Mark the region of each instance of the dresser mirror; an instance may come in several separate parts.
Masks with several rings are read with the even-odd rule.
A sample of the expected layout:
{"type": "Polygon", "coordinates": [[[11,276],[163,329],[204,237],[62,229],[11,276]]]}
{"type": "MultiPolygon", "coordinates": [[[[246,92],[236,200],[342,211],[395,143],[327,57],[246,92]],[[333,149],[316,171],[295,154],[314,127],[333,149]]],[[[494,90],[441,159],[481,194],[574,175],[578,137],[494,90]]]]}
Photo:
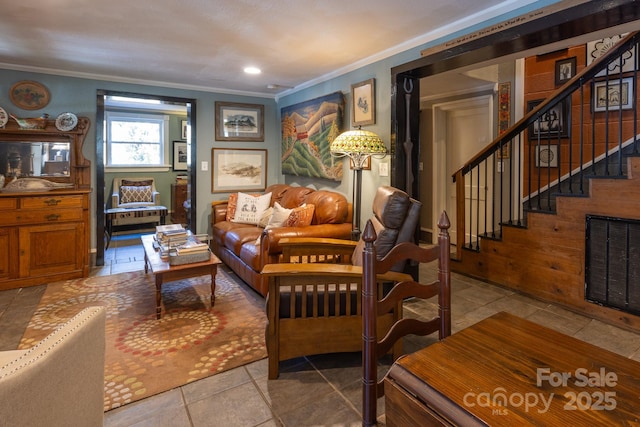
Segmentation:
{"type": "Polygon", "coordinates": [[[19,142],[4,142],[0,141],[0,174],[4,175],[6,179],[10,179],[30,177],[38,177],[47,178],[52,177],[65,178],[70,181],[71,142],[46,142],[42,141],[32,142],[23,141],[19,142]]]}
{"type": "Polygon", "coordinates": [[[59,183],[72,184],[76,188],[88,187],[90,183],[90,162],[83,157],[82,147],[89,125],[89,120],[81,117],[77,125],[72,131],[61,131],[56,128],[54,121],[48,120],[45,129],[21,129],[15,123],[9,122],[5,128],[0,128],[0,175],[4,176],[5,185],[16,179],[27,178],[38,178],[59,183]]]}

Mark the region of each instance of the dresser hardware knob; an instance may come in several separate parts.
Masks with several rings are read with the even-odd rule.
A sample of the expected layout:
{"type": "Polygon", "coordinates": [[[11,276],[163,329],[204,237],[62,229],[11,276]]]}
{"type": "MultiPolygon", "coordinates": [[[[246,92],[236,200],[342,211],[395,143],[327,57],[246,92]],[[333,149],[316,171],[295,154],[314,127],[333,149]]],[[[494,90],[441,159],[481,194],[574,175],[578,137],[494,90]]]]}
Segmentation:
{"type": "Polygon", "coordinates": [[[51,215],[47,215],[46,218],[49,221],[55,221],[59,219],[60,217],[60,215],[54,214],[49,214],[51,215]]]}
{"type": "Polygon", "coordinates": [[[49,206],[55,206],[59,204],[61,200],[52,198],[45,201],[45,204],[49,206]]]}

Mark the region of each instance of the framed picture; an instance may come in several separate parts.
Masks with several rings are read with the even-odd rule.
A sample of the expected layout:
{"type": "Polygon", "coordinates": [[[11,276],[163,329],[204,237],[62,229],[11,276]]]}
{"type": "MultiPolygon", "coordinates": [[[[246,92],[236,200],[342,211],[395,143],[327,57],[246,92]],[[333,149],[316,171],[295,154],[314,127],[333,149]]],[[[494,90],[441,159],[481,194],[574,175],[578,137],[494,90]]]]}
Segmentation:
{"type": "Polygon", "coordinates": [[[541,144],[536,146],[535,157],[535,163],[536,167],[558,167],[558,145],[541,144]]]}
{"type": "Polygon", "coordinates": [[[188,166],[187,147],[187,143],[183,141],[173,141],[173,171],[186,171],[188,166]]]}
{"type": "Polygon", "coordinates": [[[562,59],[555,62],[555,82],[556,86],[560,85],[564,83],[574,77],[576,73],[576,57],[572,57],[570,58],[562,59]]]}
{"type": "Polygon", "coordinates": [[[262,191],[266,189],[267,166],[267,149],[226,149],[212,148],[212,193],[221,192],[250,191],[262,191]]]}
{"type": "Polygon", "coordinates": [[[509,159],[510,157],[510,142],[506,142],[496,152],[497,159],[509,159]]]}
{"type": "Polygon", "coordinates": [[[345,96],[340,90],[331,94],[308,100],[281,108],[281,172],[286,175],[301,176],[337,181],[341,181],[344,168],[344,162],[336,162],[334,158],[329,155],[330,149],[330,142],[342,132],[345,104],[344,100],[345,96]]]}
{"type": "Polygon", "coordinates": [[[264,141],[264,106],[257,104],[229,103],[222,102],[215,102],[215,128],[217,140],[238,141],[264,141]]]}
{"type": "Polygon", "coordinates": [[[594,82],[592,87],[593,99],[593,111],[597,112],[609,110],[630,109],[633,107],[633,91],[634,79],[631,77],[620,79],[611,79],[607,81],[602,81],[594,82]]]}
{"type": "Polygon", "coordinates": [[[352,113],[352,127],[376,124],[375,123],[375,80],[374,78],[355,84],[351,85],[352,113]]]}
{"type": "MultiPolygon", "coordinates": [[[[570,109],[570,100],[568,99],[557,104],[548,111],[530,126],[528,132],[530,140],[553,138],[569,138],[569,132],[568,113],[570,109]]],[[[531,111],[541,103],[543,99],[529,101],[527,104],[527,111],[531,111]]]]}
{"type": "Polygon", "coordinates": [[[50,94],[47,88],[40,83],[33,81],[19,81],[10,88],[10,98],[14,105],[22,109],[29,110],[35,110],[43,108],[50,102],[50,94]]]}
{"type": "MultiPolygon", "coordinates": [[[[371,170],[371,158],[369,155],[365,161],[362,170],[371,170]]],[[[349,160],[350,164],[350,169],[353,170],[355,165],[353,159],[350,158],[349,160]]]]}
{"type": "Polygon", "coordinates": [[[185,140],[187,139],[188,135],[188,121],[186,120],[182,120],[181,123],[181,138],[185,140]]]}
{"type": "MultiPolygon", "coordinates": [[[[587,51],[586,58],[586,65],[589,66],[590,64],[601,56],[607,53],[616,43],[625,37],[628,33],[620,35],[615,35],[611,37],[607,37],[590,42],[587,43],[586,47],[587,51]]],[[[608,64],[608,75],[633,71],[636,67],[636,60],[634,52],[634,49],[630,49],[622,54],[622,55],[608,64]]],[[[595,76],[597,77],[607,75],[607,69],[604,69],[595,76]]]]}

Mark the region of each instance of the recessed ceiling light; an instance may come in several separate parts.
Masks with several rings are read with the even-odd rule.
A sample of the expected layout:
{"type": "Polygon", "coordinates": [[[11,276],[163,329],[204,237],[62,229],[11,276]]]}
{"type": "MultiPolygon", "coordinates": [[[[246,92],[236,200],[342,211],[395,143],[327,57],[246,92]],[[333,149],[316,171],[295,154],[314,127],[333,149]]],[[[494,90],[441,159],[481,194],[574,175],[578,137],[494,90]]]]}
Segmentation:
{"type": "Polygon", "coordinates": [[[246,67],[245,69],[244,67],[244,72],[248,74],[260,74],[261,72],[261,70],[259,68],[255,67],[246,67]]]}

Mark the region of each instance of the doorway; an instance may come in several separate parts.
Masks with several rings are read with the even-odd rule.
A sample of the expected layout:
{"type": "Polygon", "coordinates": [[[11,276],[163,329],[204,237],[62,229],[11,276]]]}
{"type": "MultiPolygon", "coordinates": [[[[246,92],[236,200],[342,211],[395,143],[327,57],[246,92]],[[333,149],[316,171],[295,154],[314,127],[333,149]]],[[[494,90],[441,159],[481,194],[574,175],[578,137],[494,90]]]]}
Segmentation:
{"type": "MultiPolygon", "coordinates": [[[[485,95],[461,100],[437,104],[433,105],[433,142],[434,146],[433,167],[435,187],[433,193],[433,213],[432,218],[437,222],[439,212],[446,210],[449,216],[451,224],[450,233],[452,242],[456,242],[456,184],[452,181],[451,177],[467,160],[480,151],[493,140],[492,126],[493,120],[493,96],[485,95]]],[[[480,170],[475,182],[468,183],[465,187],[465,197],[480,195],[481,200],[491,200],[491,195],[487,193],[492,187],[491,183],[492,175],[480,170]]],[[[490,207],[482,206],[483,217],[472,220],[484,222],[484,215],[491,217],[490,207]]],[[[434,221],[433,230],[437,229],[437,225],[434,221]]],[[[477,227],[470,227],[471,230],[477,230],[477,227]]]]}
{"type": "MultiPolygon", "coordinates": [[[[197,150],[196,141],[196,99],[183,98],[104,90],[97,90],[96,128],[96,212],[96,266],[103,266],[105,261],[104,256],[105,250],[105,211],[107,204],[106,192],[108,187],[105,178],[105,121],[106,101],[107,97],[119,97],[138,100],[142,102],[155,102],[161,106],[182,106],[186,114],[186,127],[185,140],[187,147],[187,169],[186,173],[188,188],[187,198],[190,202],[188,224],[195,228],[196,199],[191,196],[196,194],[195,167],[195,158],[197,150]]],[[[162,203],[169,201],[171,196],[168,191],[162,203]]],[[[173,147],[167,147],[165,152],[171,153],[173,147]]],[[[171,160],[171,154],[167,154],[167,158],[171,160]]]]}

